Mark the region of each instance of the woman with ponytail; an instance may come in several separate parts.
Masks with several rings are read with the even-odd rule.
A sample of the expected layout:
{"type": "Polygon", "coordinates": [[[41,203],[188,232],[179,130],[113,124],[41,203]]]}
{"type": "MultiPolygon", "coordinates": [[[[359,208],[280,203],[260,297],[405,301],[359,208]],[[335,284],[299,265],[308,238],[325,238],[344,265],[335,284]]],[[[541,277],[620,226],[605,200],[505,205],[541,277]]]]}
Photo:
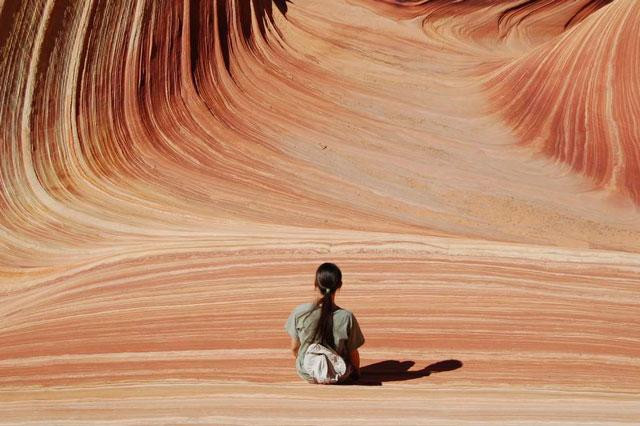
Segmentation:
{"type": "Polygon", "coordinates": [[[365,341],[354,313],[335,305],[336,292],[342,287],[342,275],[340,270],[334,263],[323,263],[317,268],[313,290],[321,294],[311,303],[303,303],[294,308],[285,324],[285,329],[292,339],[292,351],[296,361],[296,368],[299,376],[310,383],[334,383],[341,382],[349,378],[356,380],[359,376],[359,354],[358,349],[365,341]]]}

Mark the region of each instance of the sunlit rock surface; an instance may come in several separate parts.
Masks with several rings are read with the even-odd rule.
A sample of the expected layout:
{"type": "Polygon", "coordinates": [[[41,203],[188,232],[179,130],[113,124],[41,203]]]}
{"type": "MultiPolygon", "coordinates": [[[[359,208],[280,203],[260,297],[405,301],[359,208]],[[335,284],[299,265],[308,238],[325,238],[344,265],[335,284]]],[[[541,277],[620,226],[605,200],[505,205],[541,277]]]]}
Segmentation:
{"type": "Polygon", "coordinates": [[[471,424],[584,424],[589,422],[637,424],[640,413],[640,61],[640,2],[633,0],[415,0],[302,0],[122,1],[0,0],[0,424],[298,424],[348,421],[354,424],[426,423],[471,424]],[[373,386],[310,386],[297,377],[282,324],[294,305],[311,300],[314,269],[326,260],[341,266],[345,283],[336,301],[356,313],[366,338],[360,357],[373,386]]]}

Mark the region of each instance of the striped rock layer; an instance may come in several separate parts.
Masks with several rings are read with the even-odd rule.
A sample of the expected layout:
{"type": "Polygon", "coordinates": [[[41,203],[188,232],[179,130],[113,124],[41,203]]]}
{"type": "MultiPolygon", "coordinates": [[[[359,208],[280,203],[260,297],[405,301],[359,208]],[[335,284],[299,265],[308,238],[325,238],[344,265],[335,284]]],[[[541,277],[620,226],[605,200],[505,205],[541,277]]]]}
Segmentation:
{"type": "Polygon", "coordinates": [[[599,423],[634,424],[640,416],[640,101],[640,2],[633,0],[224,0],[144,1],[0,0],[0,424],[314,424],[348,420],[354,424],[572,424],[599,423]],[[355,313],[367,340],[360,353],[366,386],[311,386],[297,378],[283,325],[294,305],[312,300],[315,268],[327,260],[341,266],[344,284],[335,301],[355,313]]]}

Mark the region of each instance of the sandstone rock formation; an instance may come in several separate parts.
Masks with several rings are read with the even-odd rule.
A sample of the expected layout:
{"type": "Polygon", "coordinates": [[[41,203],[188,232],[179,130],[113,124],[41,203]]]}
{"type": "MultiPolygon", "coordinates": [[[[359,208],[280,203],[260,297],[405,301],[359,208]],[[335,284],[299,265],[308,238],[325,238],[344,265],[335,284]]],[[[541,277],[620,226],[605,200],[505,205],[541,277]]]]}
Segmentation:
{"type": "Polygon", "coordinates": [[[322,423],[351,417],[354,424],[425,423],[635,423],[640,416],[640,321],[640,63],[640,2],[629,0],[224,0],[144,1],[0,0],[0,424],[51,424],[322,423]],[[282,325],[293,306],[311,299],[314,269],[326,260],[341,266],[345,282],[337,301],[356,313],[368,343],[361,350],[362,364],[382,386],[314,387],[297,378],[282,325]]]}

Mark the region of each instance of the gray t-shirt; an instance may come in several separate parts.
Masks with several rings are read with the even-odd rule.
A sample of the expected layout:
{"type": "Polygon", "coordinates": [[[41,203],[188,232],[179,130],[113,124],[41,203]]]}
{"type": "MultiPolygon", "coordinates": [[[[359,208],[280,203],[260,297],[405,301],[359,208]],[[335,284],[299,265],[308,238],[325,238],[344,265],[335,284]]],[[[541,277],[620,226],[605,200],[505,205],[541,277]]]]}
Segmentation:
{"type": "MultiPolygon", "coordinates": [[[[312,341],[314,332],[321,313],[321,307],[310,303],[304,303],[297,306],[292,312],[286,322],[284,328],[291,337],[297,337],[300,341],[300,346],[296,362],[296,368],[299,376],[306,380],[312,379],[302,368],[304,355],[309,345],[314,342],[312,341]]],[[[333,329],[334,341],[336,345],[336,351],[348,364],[350,361],[349,353],[364,344],[365,340],[354,314],[347,310],[337,307],[333,314],[333,329]]]]}

